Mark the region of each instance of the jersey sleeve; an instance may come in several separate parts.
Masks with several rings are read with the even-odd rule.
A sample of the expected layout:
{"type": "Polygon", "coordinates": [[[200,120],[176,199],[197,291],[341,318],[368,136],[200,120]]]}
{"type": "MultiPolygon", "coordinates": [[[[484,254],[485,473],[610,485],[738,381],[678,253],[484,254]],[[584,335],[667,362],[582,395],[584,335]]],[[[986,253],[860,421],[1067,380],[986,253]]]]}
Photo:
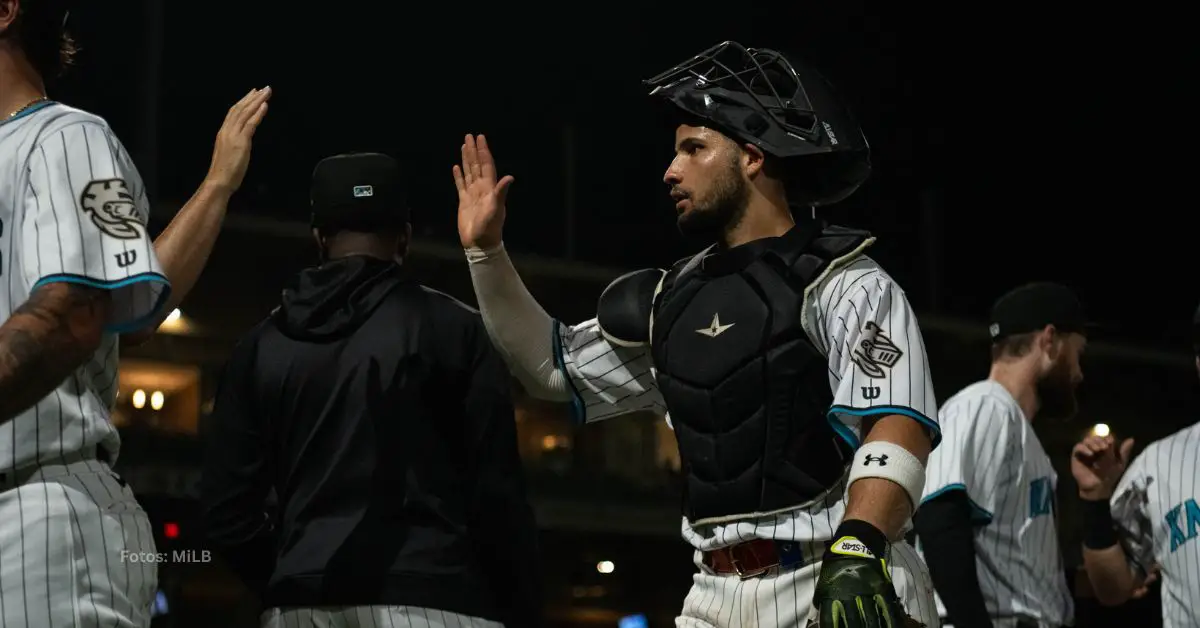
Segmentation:
{"type": "Polygon", "coordinates": [[[572,394],[572,416],[577,423],[589,423],[639,411],[665,411],[665,405],[655,381],[648,347],[625,347],[612,344],[603,336],[597,319],[592,319],[571,327],[555,321],[553,344],[556,365],[563,373],[572,394]]]}
{"type": "Polygon", "coordinates": [[[903,291],[869,259],[861,258],[822,283],[814,301],[816,330],[821,336],[817,345],[826,352],[834,399],[828,417],[836,432],[854,448],[860,445],[862,419],[894,415],[908,416],[929,428],[935,448],[941,438],[936,418],[936,402],[925,349],[918,323],[903,291]]]}
{"type": "Polygon", "coordinates": [[[1135,458],[1118,483],[1110,502],[1111,513],[1120,533],[1121,542],[1134,569],[1143,578],[1154,563],[1154,549],[1153,526],[1148,511],[1150,480],[1146,472],[1150,452],[1154,446],[1152,445],[1135,458]]]}
{"type": "Polygon", "coordinates": [[[991,521],[997,509],[1002,487],[1009,486],[1018,479],[1021,441],[1015,422],[1022,419],[1015,416],[993,397],[984,395],[954,399],[941,410],[939,424],[942,435],[941,445],[930,453],[926,466],[926,476],[922,504],[950,491],[960,490],[965,492],[972,507],[972,518],[975,523],[985,525],[991,521]]]}
{"type": "Polygon", "coordinates": [[[171,288],[160,267],[146,225],[149,215],[148,199],[141,177],[121,143],[101,121],[76,121],[57,130],[49,129],[30,154],[23,226],[23,267],[30,291],[51,282],[68,282],[109,290],[113,296],[112,316],[106,330],[115,333],[134,331],[151,322],[165,303],[171,288]]]}

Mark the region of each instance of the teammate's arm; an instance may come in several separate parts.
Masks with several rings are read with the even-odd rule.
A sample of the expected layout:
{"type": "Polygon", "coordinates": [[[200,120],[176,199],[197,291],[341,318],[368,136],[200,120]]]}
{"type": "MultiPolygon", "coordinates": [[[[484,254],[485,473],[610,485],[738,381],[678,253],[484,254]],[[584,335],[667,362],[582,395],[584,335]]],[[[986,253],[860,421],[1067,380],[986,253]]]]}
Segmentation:
{"type": "Polygon", "coordinates": [[[272,93],[270,88],[251,91],[230,109],[217,136],[210,170],[202,184],[154,242],[154,249],[164,272],[171,282],[172,290],[165,305],[151,324],[121,336],[124,343],[136,345],[148,340],[171,311],[179,305],[195,285],[211,253],[221,228],[230,198],[240,186],[248,167],[252,137],[267,111],[267,103],[272,93]]]}
{"type": "Polygon", "coordinates": [[[255,407],[253,387],[256,356],[257,326],[231,353],[218,387],[212,412],[203,426],[205,450],[200,486],[201,515],[206,542],[252,590],[259,591],[264,587],[272,571],[275,558],[272,527],[267,515],[266,502],[270,487],[266,427],[263,415],[255,407]]]}
{"type": "Polygon", "coordinates": [[[991,522],[998,496],[1005,494],[996,487],[1010,486],[1015,480],[1020,458],[1018,440],[1010,437],[1019,418],[1011,415],[1000,402],[989,396],[970,397],[961,395],[941,409],[940,424],[944,440],[928,459],[922,502],[913,519],[931,576],[953,624],[966,628],[991,625],[978,576],[974,529],[991,522]]]}
{"type": "Polygon", "coordinates": [[[105,290],[83,285],[58,282],[46,284],[35,289],[28,300],[18,308],[0,327],[0,423],[10,420],[47,395],[84,362],[99,347],[111,305],[110,295],[105,290]]]}
{"type": "Polygon", "coordinates": [[[570,402],[576,421],[592,421],[640,410],[661,408],[663,404],[653,380],[647,348],[619,346],[607,340],[596,319],[571,327],[553,320],[527,291],[502,244],[506,191],[513,180],[509,175],[497,182],[494,161],[484,138],[467,136],[462,147],[462,166],[454,166],[454,178],[459,196],[458,227],[461,241],[467,253],[473,286],[486,330],[515,377],[531,396],[549,401],[570,402]]]}
{"type": "Polygon", "coordinates": [[[469,335],[469,377],[464,396],[464,416],[469,425],[468,464],[472,469],[475,486],[469,523],[470,537],[496,598],[506,602],[503,609],[505,626],[541,626],[541,590],[536,523],[528,495],[518,448],[510,379],[503,362],[480,323],[476,333],[469,335]]]}
{"type": "Polygon", "coordinates": [[[1083,559],[1088,578],[1097,599],[1101,604],[1112,606],[1123,604],[1143,585],[1152,556],[1151,526],[1140,505],[1145,486],[1139,458],[1129,470],[1125,470],[1133,442],[1130,438],[1118,446],[1112,436],[1102,437],[1092,435],[1076,445],[1072,453],[1071,468],[1077,483],[1083,508],[1084,530],[1083,559]],[[1128,548],[1122,545],[1117,528],[1124,530],[1128,548]],[[1139,561],[1132,561],[1129,550],[1142,555],[1139,561]]]}

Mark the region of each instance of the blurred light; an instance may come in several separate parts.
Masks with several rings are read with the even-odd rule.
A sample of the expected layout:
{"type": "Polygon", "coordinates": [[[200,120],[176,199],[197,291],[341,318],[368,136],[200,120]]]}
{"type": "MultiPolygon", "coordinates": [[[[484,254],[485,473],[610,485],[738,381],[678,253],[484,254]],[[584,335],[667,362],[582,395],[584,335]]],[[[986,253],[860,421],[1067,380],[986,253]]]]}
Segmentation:
{"type": "Polygon", "coordinates": [[[615,566],[613,562],[605,560],[607,561],[601,561],[597,564],[596,568],[599,573],[604,574],[611,574],[615,570],[615,566]]]}
{"type": "Polygon", "coordinates": [[[146,400],[146,394],[144,390],[138,389],[133,393],[132,399],[132,403],[135,408],[140,409],[144,407],[146,400]]]}
{"type": "Polygon", "coordinates": [[[158,331],[170,334],[183,334],[188,332],[190,327],[189,323],[180,310],[176,308],[170,312],[159,326],[158,331]]]}
{"type": "Polygon", "coordinates": [[[623,617],[619,621],[618,628],[649,628],[648,618],[643,614],[637,614],[623,617]]]}
{"type": "Polygon", "coordinates": [[[543,449],[548,450],[555,449],[558,445],[558,438],[554,435],[545,435],[542,440],[542,445],[543,449]]]}
{"type": "Polygon", "coordinates": [[[162,590],[158,590],[156,594],[154,603],[151,609],[151,617],[167,615],[169,612],[168,600],[165,594],[162,590]]]}
{"type": "Polygon", "coordinates": [[[152,409],[157,411],[162,409],[164,402],[164,394],[160,391],[154,391],[151,397],[150,401],[152,409]]]}
{"type": "Polygon", "coordinates": [[[173,539],[179,537],[179,527],[177,523],[173,522],[168,522],[164,524],[164,536],[169,539],[173,539]]]}
{"type": "Polygon", "coordinates": [[[1092,433],[1097,436],[1101,437],[1105,437],[1109,436],[1111,432],[1110,428],[1107,424],[1099,423],[1094,425],[1092,429],[1092,433]]]}

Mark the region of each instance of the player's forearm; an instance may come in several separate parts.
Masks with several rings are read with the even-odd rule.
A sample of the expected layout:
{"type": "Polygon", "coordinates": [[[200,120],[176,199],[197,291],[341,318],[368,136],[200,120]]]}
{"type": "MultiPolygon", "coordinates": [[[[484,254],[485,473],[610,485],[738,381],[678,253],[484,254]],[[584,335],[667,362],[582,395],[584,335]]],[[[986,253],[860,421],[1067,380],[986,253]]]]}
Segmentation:
{"type": "Polygon", "coordinates": [[[107,291],[82,285],[60,282],[40,286],[0,327],[0,423],[8,421],[46,396],[95,352],[100,343],[111,305],[111,297],[107,291]]]}
{"type": "Polygon", "coordinates": [[[163,316],[179,305],[197,282],[210,256],[221,229],[232,191],[225,187],[205,182],[194,194],[155,241],[155,252],[164,271],[171,283],[172,291],[163,316]]]}
{"type": "Polygon", "coordinates": [[[1123,548],[1118,544],[1104,549],[1083,548],[1083,558],[1089,581],[1097,600],[1103,605],[1114,606],[1122,604],[1129,600],[1132,594],[1139,584],[1134,576],[1123,548]]]}
{"type": "Polygon", "coordinates": [[[570,395],[566,382],[555,362],[552,340],[554,322],[529,292],[521,279],[502,245],[491,250],[473,249],[467,250],[471,278],[483,322],[488,333],[508,366],[530,395],[550,401],[569,401],[570,395]]]}
{"type": "MultiPolygon", "coordinates": [[[[845,519],[866,521],[881,531],[891,540],[899,539],[901,530],[913,511],[914,505],[911,491],[895,480],[875,477],[854,480],[849,489],[845,519]]],[[[925,427],[908,417],[896,415],[891,415],[876,421],[867,434],[864,446],[876,442],[894,444],[915,457],[920,466],[919,474],[923,480],[923,468],[932,447],[929,433],[925,427]]],[[[887,464],[897,465],[902,461],[894,457],[873,468],[882,471],[887,470],[887,464]]]]}
{"type": "Polygon", "coordinates": [[[138,331],[124,335],[123,340],[131,344],[137,344],[146,340],[154,333],[169,313],[177,307],[194,287],[206,264],[220,232],[232,192],[225,187],[204,182],[154,242],[155,253],[164,272],[171,284],[171,292],[168,300],[155,321],[138,331]]]}

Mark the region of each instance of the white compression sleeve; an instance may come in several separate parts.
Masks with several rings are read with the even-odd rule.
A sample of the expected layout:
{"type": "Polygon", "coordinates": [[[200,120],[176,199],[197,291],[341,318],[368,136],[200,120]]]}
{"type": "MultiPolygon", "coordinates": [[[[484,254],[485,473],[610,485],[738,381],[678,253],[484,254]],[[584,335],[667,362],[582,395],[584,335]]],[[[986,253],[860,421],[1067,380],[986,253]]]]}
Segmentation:
{"type": "Polygon", "coordinates": [[[492,249],[471,248],[466,250],[472,282],[483,322],[489,335],[514,375],[531,396],[550,401],[566,402],[572,399],[564,376],[555,364],[554,349],[551,345],[553,326],[557,324],[543,309],[525,287],[502,244],[492,249]]]}

